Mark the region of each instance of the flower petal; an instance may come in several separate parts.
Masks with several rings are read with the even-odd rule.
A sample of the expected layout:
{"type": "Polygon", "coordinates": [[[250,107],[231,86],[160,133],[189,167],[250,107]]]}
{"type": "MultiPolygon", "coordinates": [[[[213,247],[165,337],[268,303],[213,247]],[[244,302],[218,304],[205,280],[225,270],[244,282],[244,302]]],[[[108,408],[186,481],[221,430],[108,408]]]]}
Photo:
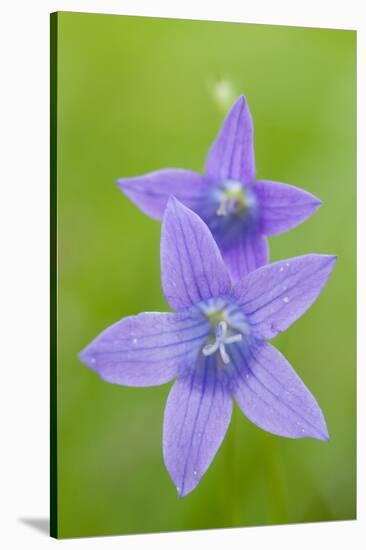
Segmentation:
{"type": "Polygon", "coordinates": [[[233,294],[250,322],[254,335],[258,338],[270,339],[286,329],[301,316],[314,302],[325,285],[336,261],[336,256],[309,254],[264,266],[248,275],[245,279],[241,280],[233,290],[233,294]]]}
{"type": "Polygon", "coordinates": [[[181,169],[165,169],[153,172],[141,176],[117,180],[117,185],[127,196],[134,203],[147,215],[159,220],[162,218],[164,211],[170,195],[174,195],[182,202],[190,208],[195,209],[199,204],[208,187],[208,182],[204,176],[192,171],[181,169]]]}
{"type": "Polygon", "coordinates": [[[318,207],[322,204],[320,200],[313,195],[296,187],[287,184],[271,181],[264,180],[256,182],[254,189],[260,205],[262,232],[267,235],[277,235],[293,228],[300,224],[313,214],[318,207]]]}
{"type": "Polygon", "coordinates": [[[144,313],[126,318],[116,323],[104,331],[80,353],[79,358],[89,367],[94,370],[104,379],[109,382],[129,386],[149,386],[163,384],[177,376],[181,365],[185,365],[187,361],[195,361],[199,352],[209,333],[209,325],[197,311],[193,310],[178,314],[172,313],[144,313]]]}
{"type": "Polygon", "coordinates": [[[274,434],[291,438],[298,438],[309,437],[322,440],[329,439],[327,427],[321,410],[315,399],[285,358],[278,350],[268,343],[261,342],[252,347],[248,347],[244,353],[237,345],[236,349],[235,364],[238,370],[238,383],[235,396],[242,411],[253,423],[265,430],[274,434]]]}
{"type": "Polygon", "coordinates": [[[230,290],[231,284],[228,273],[218,248],[206,224],[193,212],[184,206],[172,197],[169,201],[163,221],[161,244],[161,258],[162,284],[167,301],[172,308],[179,310],[206,299],[227,294],[230,290]]]}
{"type": "Polygon", "coordinates": [[[240,96],[236,101],[231,110],[228,114],[219,132],[208,153],[206,161],[206,173],[210,180],[217,181],[232,180],[239,181],[243,183],[250,183],[254,181],[255,175],[255,164],[252,117],[246,100],[244,96],[240,96]]]}
{"type": "Polygon", "coordinates": [[[215,357],[211,356],[204,360],[202,355],[201,364],[196,365],[191,374],[176,381],[169,395],[164,416],[163,449],[165,465],[181,497],[192,491],[197,485],[212,461],[223,440],[230,422],[232,410],[232,396],[216,374],[215,357]]]}
{"type": "Polygon", "coordinates": [[[267,237],[257,232],[253,232],[243,236],[241,239],[231,245],[230,248],[222,247],[221,252],[230,274],[233,281],[237,281],[241,279],[250,272],[268,263],[269,261],[269,250],[267,237]]]}

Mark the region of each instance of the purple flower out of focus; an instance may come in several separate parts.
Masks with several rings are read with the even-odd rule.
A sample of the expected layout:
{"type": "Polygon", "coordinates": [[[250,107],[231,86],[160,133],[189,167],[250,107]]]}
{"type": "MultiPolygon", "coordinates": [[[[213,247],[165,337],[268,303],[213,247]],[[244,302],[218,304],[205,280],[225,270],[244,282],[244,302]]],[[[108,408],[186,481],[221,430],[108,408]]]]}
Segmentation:
{"type": "Polygon", "coordinates": [[[156,219],[162,219],[169,196],[173,195],[185,205],[197,213],[208,225],[218,245],[232,277],[236,280],[253,270],[269,262],[267,237],[280,234],[298,225],[308,218],[320,206],[321,201],[311,194],[290,185],[266,180],[256,180],[252,118],[245,97],[240,95],[228,114],[216,139],[209,150],[206,161],[205,175],[182,169],[164,169],[138,177],[117,180],[118,187],[146,214],[156,219]]]}
{"type": "Polygon", "coordinates": [[[280,352],[266,341],[285,330],[311,306],[323,288],[334,266],[335,256],[312,254],[274,263],[260,268],[233,284],[216,243],[203,219],[171,197],[163,220],[161,244],[162,285],[167,301],[176,313],[144,313],[126,318],[109,327],[81,352],[80,359],[108,382],[130,386],[154,386],[177,379],[170,392],[166,406],[163,431],[163,450],[165,465],[181,497],[195,489],[219,448],[229,426],[234,398],[246,417],[261,428],[275,434],[291,438],[309,437],[324,440],[329,438],[323,415],[315,399],[280,352]]]}

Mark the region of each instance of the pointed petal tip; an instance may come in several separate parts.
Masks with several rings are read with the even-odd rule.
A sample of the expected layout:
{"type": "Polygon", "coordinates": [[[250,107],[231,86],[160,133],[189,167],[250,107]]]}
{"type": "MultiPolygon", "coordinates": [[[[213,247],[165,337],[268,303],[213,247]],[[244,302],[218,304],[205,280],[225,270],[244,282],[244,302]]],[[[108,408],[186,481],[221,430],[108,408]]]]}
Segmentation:
{"type": "Polygon", "coordinates": [[[183,212],[184,211],[192,212],[193,215],[194,213],[191,209],[186,206],[173,195],[170,195],[168,199],[167,205],[166,207],[165,214],[169,211],[171,210],[175,212],[179,211],[183,212]]]}
{"type": "Polygon", "coordinates": [[[137,189],[137,185],[133,178],[119,178],[115,180],[114,181],[116,185],[116,186],[130,198],[130,197],[129,193],[133,192],[137,189]]]}
{"type": "Polygon", "coordinates": [[[330,438],[327,425],[323,414],[319,408],[320,417],[319,415],[318,422],[314,424],[313,428],[315,429],[311,431],[311,432],[307,437],[321,441],[327,442],[331,439],[330,438]]]}
{"type": "Polygon", "coordinates": [[[170,469],[165,459],[165,466],[170,477],[176,490],[177,497],[180,501],[182,499],[195,490],[202,476],[198,476],[194,483],[187,483],[187,479],[181,479],[177,480],[176,476],[174,474],[174,470],[170,469]]]}
{"type": "MultiPolygon", "coordinates": [[[[323,264],[324,265],[333,264],[337,261],[338,257],[337,255],[331,254],[311,253],[303,256],[304,258],[307,257],[311,260],[312,259],[323,264]]],[[[292,260],[296,260],[298,258],[303,258],[300,256],[296,258],[290,258],[286,260],[283,260],[284,263],[286,261],[289,262],[292,260]]]]}
{"type": "Polygon", "coordinates": [[[321,432],[320,432],[318,437],[315,438],[319,440],[321,441],[328,442],[330,441],[330,438],[326,424],[321,432]]]}
{"type": "Polygon", "coordinates": [[[95,359],[90,353],[88,350],[89,345],[87,347],[80,351],[77,355],[78,358],[83,364],[92,369],[95,370],[95,359]]]}
{"type": "Polygon", "coordinates": [[[96,372],[99,374],[97,367],[97,360],[95,354],[95,350],[93,344],[95,342],[91,342],[77,354],[78,359],[87,367],[96,372]]]}
{"type": "Polygon", "coordinates": [[[184,483],[183,486],[183,490],[181,487],[177,486],[176,485],[177,496],[179,500],[183,499],[185,497],[189,494],[193,492],[196,488],[200,480],[200,479],[201,478],[197,479],[197,483],[192,486],[193,485],[191,485],[187,487],[184,483]]]}
{"type": "Polygon", "coordinates": [[[86,359],[85,355],[86,357],[85,349],[82,350],[78,353],[77,354],[78,359],[82,362],[85,363],[86,359]]]}
{"type": "Polygon", "coordinates": [[[124,178],[118,178],[114,180],[114,182],[120,190],[123,190],[125,186],[127,180],[124,178]]]}
{"type": "Polygon", "coordinates": [[[323,441],[328,442],[330,441],[330,437],[327,425],[323,415],[323,426],[321,432],[322,432],[322,436],[321,440],[323,441]]]}
{"type": "Polygon", "coordinates": [[[323,200],[319,198],[319,197],[308,191],[303,190],[305,189],[297,188],[301,191],[307,195],[309,199],[309,203],[313,205],[315,207],[313,208],[318,208],[324,204],[323,200]]]}
{"type": "Polygon", "coordinates": [[[172,206],[177,204],[181,204],[179,200],[173,195],[169,195],[168,201],[167,203],[168,207],[170,205],[172,206]]]}
{"type": "Polygon", "coordinates": [[[247,102],[246,98],[244,94],[240,94],[235,101],[231,109],[231,110],[238,109],[243,109],[247,106],[247,102]]]}
{"type": "MultiPolygon", "coordinates": [[[[325,264],[335,264],[335,263],[338,258],[338,256],[334,254],[320,254],[314,253],[316,254],[309,254],[302,256],[305,257],[314,258],[315,260],[322,261],[322,259],[325,264]]],[[[287,260],[283,260],[286,261],[296,260],[297,258],[290,258],[287,260]]],[[[298,259],[303,257],[299,256],[298,259]]]]}
{"type": "Polygon", "coordinates": [[[164,213],[163,218],[163,220],[171,213],[169,212],[176,213],[177,209],[178,209],[183,206],[177,198],[173,195],[169,195],[169,196],[164,213]]]}
{"type": "Polygon", "coordinates": [[[331,264],[333,270],[333,268],[338,258],[338,256],[336,255],[325,255],[328,260],[329,264],[331,264]]]}
{"type": "Polygon", "coordinates": [[[119,178],[115,180],[114,179],[115,184],[120,191],[128,198],[134,202],[134,191],[136,190],[136,186],[132,180],[132,178],[119,178]]]}
{"type": "Polygon", "coordinates": [[[296,436],[296,438],[305,439],[305,438],[314,439],[320,441],[328,442],[330,439],[330,437],[326,426],[324,426],[321,430],[317,428],[315,432],[311,430],[309,433],[304,432],[301,436],[296,436]]]}

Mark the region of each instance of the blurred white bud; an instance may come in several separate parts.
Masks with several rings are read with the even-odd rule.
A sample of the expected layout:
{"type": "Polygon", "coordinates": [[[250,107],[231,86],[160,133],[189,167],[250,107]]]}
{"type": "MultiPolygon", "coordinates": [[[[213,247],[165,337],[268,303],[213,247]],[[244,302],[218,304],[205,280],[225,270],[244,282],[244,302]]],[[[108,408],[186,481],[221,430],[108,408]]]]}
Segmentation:
{"type": "Polygon", "coordinates": [[[225,112],[231,107],[235,100],[238,94],[236,92],[233,84],[230,80],[224,79],[220,79],[215,82],[210,86],[213,98],[220,109],[225,112]]]}

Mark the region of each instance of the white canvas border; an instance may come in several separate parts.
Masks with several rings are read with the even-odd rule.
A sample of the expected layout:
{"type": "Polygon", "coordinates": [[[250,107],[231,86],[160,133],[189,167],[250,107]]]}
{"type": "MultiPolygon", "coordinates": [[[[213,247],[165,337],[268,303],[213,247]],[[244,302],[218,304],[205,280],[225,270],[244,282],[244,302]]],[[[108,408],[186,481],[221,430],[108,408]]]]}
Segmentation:
{"type": "Polygon", "coordinates": [[[365,450],[365,402],[362,389],[366,387],[365,362],[365,283],[366,279],[365,248],[365,185],[365,109],[362,100],[366,95],[365,76],[366,24],[361,1],[350,0],[346,3],[333,0],[311,0],[301,3],[288,0],[244,2],[229,0],[222,2],[150,0],[101,0],[27,1],[14,0],[3,5],[0,23],[1,79],[0,123],[2,142],[0,215],[1,253],[1,346],[2,372],[0,401],[2,429],[0,461],[1,491],[1,541],[4,548],[43,549],[55,544],[63,544],[70,548],[108,548],[123,545],[126,549],[145,548],[182,548],[188,545],[206,546],[214,549],[226,546],[254,548],[277,547],[300,550],[310,547],[359,548],[365,539],[365,450]],[[22,518],[48,518],[49,406],[48,344],[49,332],[48,255],[49,241],[49,45],[49,13],[56,10],[112,13],[273,24],[358,29],[358,214],[358,427],[358,521],[209,531],[92,539],[79,539],[57,542],[27,525],[22,518]]]}

